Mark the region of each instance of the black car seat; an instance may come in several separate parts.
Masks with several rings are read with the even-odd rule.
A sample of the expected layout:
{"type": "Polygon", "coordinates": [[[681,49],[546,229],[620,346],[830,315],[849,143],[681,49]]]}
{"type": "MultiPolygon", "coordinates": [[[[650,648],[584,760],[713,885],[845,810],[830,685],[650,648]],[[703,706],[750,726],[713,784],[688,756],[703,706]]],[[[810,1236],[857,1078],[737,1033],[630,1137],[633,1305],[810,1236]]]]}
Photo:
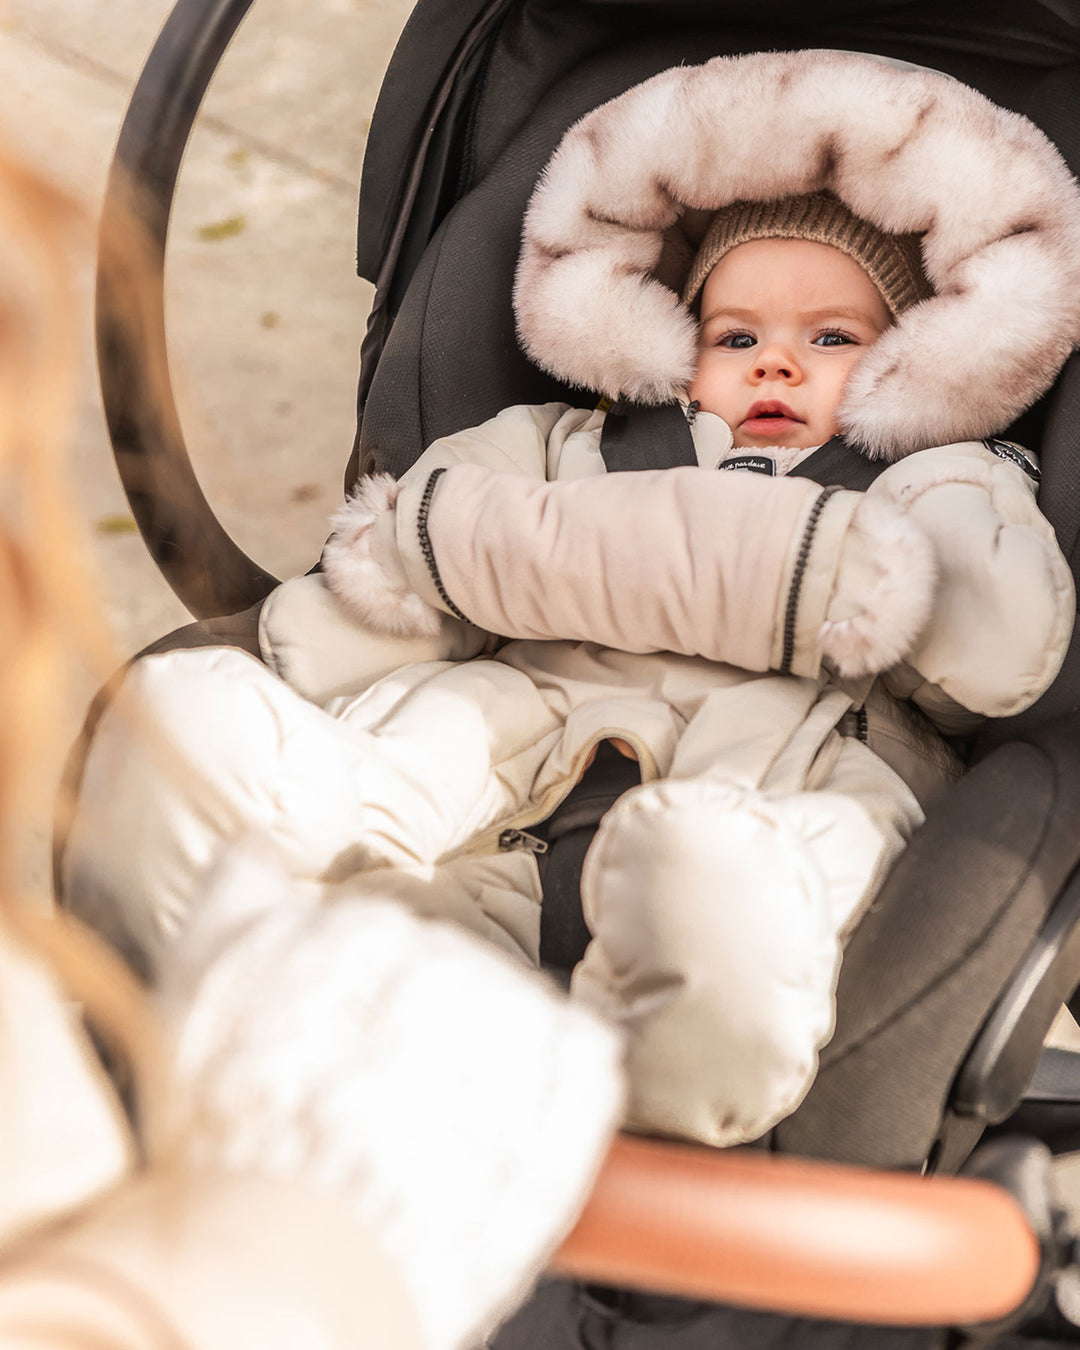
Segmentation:
{"type": "MultiPolygon", "coordinates": [[[[399,147],[405,133],[397,88],[407,72],[426,69],[426,6],[416,10],[392,64],[371,132],[382,158],[365,163],[358,257],[380,288],[365,353],[354,472],[403,471],[430,442],[465,425],[475,425],[509,403],[582,398],[533,368],[516,347],[510,299],[521,215],[539,173],[568,125],[590,108],[669,65],[760,48],[841,47],[868,51],[945,70],[1039,123],[1079,173],[1080,7],[999,5],[981,9],[935,4],[712,4],[567,4],[475,5],[475,27],[458,38],[455,60],[470,73],[467,98],[459,74],[425,151],[423,174],[415,162],[401,192],[416,194],[388,237],[391,191],[383,117],[399,147]],[[1027,46],[1020,40],[1024,19],[1035,19],[1027,46]]],[[[1000,990],[1043,923],[1045,899],[1060,894],[1079,857],[1080,783],[1069,782],[1080,675],[1077,645],[1053,689],[1027,715],[993,726],[971,752],[977,768],[921,832],[845,957],[838,1030],[805,1106],[773,1134],[776,1148],[884,1165],[916,1166],[936,1149],[940,1166],[957,1166],[981,1128],[942,1120],[941,1104],[986,1012],[986,988],[1000,990]],[[872,1089],[873,1110],[861,1099],[873,1066],[888,1065],[872,1089]]],[[[1055,389],[1008,434],[1039,449],[1043,464],[1042,505],[1075,565],[1080,528],[1080,466],[1074,429],[1080,426],[1080,358],[1073,357],[1055,389]]]]}

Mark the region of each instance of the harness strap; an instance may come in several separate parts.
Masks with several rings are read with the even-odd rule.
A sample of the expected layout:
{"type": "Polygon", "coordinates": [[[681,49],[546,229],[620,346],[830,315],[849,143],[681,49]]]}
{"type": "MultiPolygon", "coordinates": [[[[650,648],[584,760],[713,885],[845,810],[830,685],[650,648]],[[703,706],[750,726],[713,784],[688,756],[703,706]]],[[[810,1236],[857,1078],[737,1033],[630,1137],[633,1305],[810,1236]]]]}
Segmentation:
{"type": "Polygon", "coordinates": [[[543,895],[540,926],[540,964],[566,983],[592,937],[583,917],[580,889],[581,871],[585,855],[604,814],[624,792],[640,783],[640,765],[619,753],[608,741],[600,743],[593,763],[557,810],[537,831],[548,843],[548,851],[538,857],[543,895]]]}
{"type": "Polygon", "coordinates": [[[865,491],[889,465],[886,461],[870,459],[850,446],[841,434],[837,434],[789,471],[787,476],[808,478],[825,486],[837,486],[850,490],[865,491]]]}
{"type": "Polygon", "coordinates": [[[675,403],[655,407],[627,404],[615,404],[610,407],[601,431],[600,451],[608,472],[642,470],[683,466],[695,466],[698,462],[689,424],[681,404],[675,403]]]}

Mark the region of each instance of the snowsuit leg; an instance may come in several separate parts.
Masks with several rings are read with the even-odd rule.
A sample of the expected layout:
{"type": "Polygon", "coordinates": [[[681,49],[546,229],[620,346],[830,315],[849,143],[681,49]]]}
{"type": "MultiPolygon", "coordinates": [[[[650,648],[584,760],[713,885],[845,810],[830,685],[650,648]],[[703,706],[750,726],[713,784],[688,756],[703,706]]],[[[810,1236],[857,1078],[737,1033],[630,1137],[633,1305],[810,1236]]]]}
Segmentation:
{"type": "MultiPolygon", "coordinates": [[[[422,911],[456,919],[509,948],[531,954],[536,943],[528,929],[518,938],[501,931],[507,901],[497,877],[489,885],[495,919],[470,900],[476,888],[435,863],[500,808],[492,796],[491,751],[483,695],[501,698],[507,681],[523,686],[524,676],[491,663],[473,663],[467,698],[440,664],[412,668],[411,684],[388,688],[363,707],[334,716],[304,699],[257,661],[239,651],[222,649],[213,653],[179,651],[143,659],[131,668],[99,726],[84,772],[79,809],[65,852],[63,888],[70,907],[149,972],[203,892],[208,872],[228,844],[251,835],[276,852],[298,887],[326,892],[362,872],[382,871],[388,887],[422,911]]],[[[538,897],[527,895],[523,908],[538,913],[538,897]]]]}

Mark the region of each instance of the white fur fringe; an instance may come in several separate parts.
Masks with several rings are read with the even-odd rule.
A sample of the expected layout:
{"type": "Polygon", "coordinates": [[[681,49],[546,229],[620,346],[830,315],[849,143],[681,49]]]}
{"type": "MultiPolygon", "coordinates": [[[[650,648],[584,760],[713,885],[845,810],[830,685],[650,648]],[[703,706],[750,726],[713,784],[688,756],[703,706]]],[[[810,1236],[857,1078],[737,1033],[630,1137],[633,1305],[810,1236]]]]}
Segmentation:
{"type": "Polygon", "coordinates": [[[329,587],[372,632],[399,637],[436,637],[444,617],[414,590],[401,563],[395,539],[393,513],[400,487],[390,474],[378,474],[362,479],[351,498],[332,516],[333,535],[324,548],[321,565],[329,587]]]}
{"type": "Polygon", "coordinates": [[[854,678],[875,675],[896,665],[909,654],[929,621],[934,601],[938,573],[932,545],[924,532],[893,503],[867,494],[858,505],[845,543],[837,589],[829,614],[837,615],[824,623],[820,636],[822,652],[843,678],[854,678]]]}

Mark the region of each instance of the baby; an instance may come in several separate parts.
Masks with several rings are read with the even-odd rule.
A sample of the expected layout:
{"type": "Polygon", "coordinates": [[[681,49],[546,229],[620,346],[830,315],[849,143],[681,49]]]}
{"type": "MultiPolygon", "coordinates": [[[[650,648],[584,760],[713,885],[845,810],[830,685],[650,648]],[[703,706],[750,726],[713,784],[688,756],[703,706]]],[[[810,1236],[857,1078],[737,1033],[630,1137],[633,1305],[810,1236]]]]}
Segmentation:
{"type": "Polygon", "coordinates": [[[864,496],[784,475],[833,437],[851,372],[900,315],[929,293],[914,240],[887,236],[828,195],[731,206],[716,216],[690,271],[685,298],[700,302],[700,348],[688,392],[698,466],[610,476],[597,472],[604,414],[558,406],[508,410],[485,426],[435,444],[401,482],[369,481],[339,516],[323,562],[328,585],[370,626],[390,627],[395,592],[410,631],[434,630],[446,611],[516,641],[500,650],[497,661],[529,677],[528,693],[495,698],[486,663],[468,666],[493,744],[534,743],[528,775],[492,755],[501,826],[527,832],[569,791],[600,737],[615,738],[640,761],[644,782],[607,814],[585,864],[581,896],[592,939],[570,987],[626,1029],[634,1125],[722,1144],[753,1138],[794,1107],[813,1077],[816,1052],[832,1031],[832,997],[842,945],[936,791],[960,771],[958,757],[907,697],[950,732],[974,725],[970,716],[1030,700],[1057,672],[1072,623],[1070,575],[1033,503],[1033,467],[1015,447],[928,449],[883,473],[864,496]],[[1005,598],[994,553],[1001,548],[1026,556],[1026,578],[1005,598]],[[996,646],[1007,623],[1011,650],[985,671],[978,638],[992,624],[996,646]],[[963,545],[956,558],[944,556],[959,527],[963,545]]]}
{"type": "Polygon", "coordinates": [[[606,473],[606,443],[620,413],[558,404],[508,408],[484,425],[435,442],[400,481],[370,477],[337,517],[321,574],[285,583],[262,611],[263,667],[234,652],[169,654],[139,663],[103,723],[83,788],[119,817],[137,803],[144,829],[116,866],[108,818],[85,816],[68,847],[68,893],[150,961],[198,894],[200,872],[226,841],[255,831],[273,836],[305,897],[376,894],[461,923],[535,964],[542,896],[532,833],[565,800],[604,740],[637,758],[642,780],[606,814],[584,864],[580,896],[592,939],[570,987],[625,1032],[632,1126],[724,1146],[757,1138],[801,1101],[832,1028],[834,990],[845,941],[933,798],[962,768],[948,737],[1030,705],[1056,676],[1075,614],[1072,576],[1034,499],[1038,468],[1020,448],[991,438],[1048,386],[1080,328],[1069,267],[1080,272],[1080,207],[1075,184],[1041,133],[951,80],[843,55],[788,52],[671,70],[597,110],[567,133],[529,207],[515,297],[520,336],[529,355],[567,382],[630,402],[681,403],[674,468],[606,473]],[[1008,186],[1015,238],[995,219],[969,225],[936,152],[952,136],[945,159],[979,177],[988,213],[1008,186]],[[835,487],[822,454],[838,434],[871,453],[865,492],[835,487]],[[149,718],[183,771],[172,782],[122,727],[149,718]],[[779,133],[760,90],[781,88],[819,111],[779,133]],[[705,228],[673,277],[672,233],[696,214],[705,228]],[[731,109],[755,108],[740,140],[731,109]],[[887,108],[887,137],[862,113],[887,108]]]}

